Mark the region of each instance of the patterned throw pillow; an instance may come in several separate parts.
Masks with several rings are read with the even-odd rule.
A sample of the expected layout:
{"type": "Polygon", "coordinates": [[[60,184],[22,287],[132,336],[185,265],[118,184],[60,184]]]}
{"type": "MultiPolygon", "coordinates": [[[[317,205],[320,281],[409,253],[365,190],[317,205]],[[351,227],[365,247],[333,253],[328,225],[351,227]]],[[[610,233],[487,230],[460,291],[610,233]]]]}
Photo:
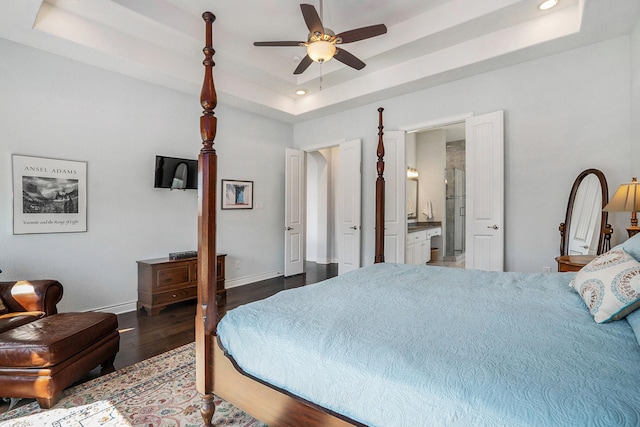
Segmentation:
{"type": "Polygon", "coordinates": [[[640,307],[640,262],[637,261],[623,249],[617,249],[605,253],[597,257],[580,270],[570,284],[582,298],[597,323],[602,323],[622,319],[630,313],[640,307]]]}
{"type": "Polygon", "coordinates": [[[628,239],[624,242],[612,248],[614,250],[623,249],[638,261],[640,262],[640,233],[637,233],[632,237],[628,239]]]}

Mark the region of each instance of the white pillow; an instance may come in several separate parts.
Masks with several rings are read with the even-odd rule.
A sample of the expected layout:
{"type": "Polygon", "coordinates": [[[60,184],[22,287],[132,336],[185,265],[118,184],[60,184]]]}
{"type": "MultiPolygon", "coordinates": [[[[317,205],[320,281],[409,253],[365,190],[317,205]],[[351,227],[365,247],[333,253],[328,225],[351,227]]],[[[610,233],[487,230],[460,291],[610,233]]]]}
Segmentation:
{"type": "Polygon", "coordinates": [[[570,284],[582,298],[597,324],[622,319],[630,313],[640,307],[640,262],[637,261],[623,249],[614,249],[595,258],[580,270],[570,284]]]}

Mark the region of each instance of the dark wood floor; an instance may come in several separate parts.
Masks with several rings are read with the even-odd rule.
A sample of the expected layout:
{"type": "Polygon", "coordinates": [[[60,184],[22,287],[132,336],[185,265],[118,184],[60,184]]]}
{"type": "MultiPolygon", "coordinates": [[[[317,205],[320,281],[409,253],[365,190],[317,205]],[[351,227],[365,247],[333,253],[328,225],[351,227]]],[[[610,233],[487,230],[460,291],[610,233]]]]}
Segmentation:
{"type": "MultiPolygon", "coordinates": [[[[120,369],[194,341],[194,332],[196,305],[194,300],[169,306],[153,317],[146,315],[144,311],[130,312],[118,315],[119,328],[121,337],[120,342],[120,348],[114,363],[116,369],[120,369]]],[[[266,298],[283,290],[294,288],[318,282],[337,275],[337,264],[329,264],[325,265],[307,262],[305,266],[306,273],[286,278],[279,277],[253,283],[235,288],[228,289],[226,300],[219,305],[219,310],[221,317],[229,310],[243,304],[266,298]]],[[[82,383],[100,376],[99,366],[77,382],[82,383]]],[[[0,414],[5,412],[8,408],[8,402],[0,402],[0,414]]],[[[33,399],[22,399],[17,406],[33,401],[33,399]]]]}
{"type": "MultiPolygon", "coordinates": [[[[117,370],[194,341],[194,320],[196,308],[195,301],[171,305],[161,311],[159,315],[151,317],[147,316],[143,311],[125,313],[118,315],[119,327],[121,336],[120,348],[114,364],[117,370]]],[[[226,300],[219,304],[219,311],[221,316],[229,310],[243,304],[266,298],[282,290],[298,287],[318,282],[337,275],[337,264],[329,264],[325,265],[307,262],[305,266],[306,273],[286,278],[278,277],[234,288],[228,289],[226,300]]]]}

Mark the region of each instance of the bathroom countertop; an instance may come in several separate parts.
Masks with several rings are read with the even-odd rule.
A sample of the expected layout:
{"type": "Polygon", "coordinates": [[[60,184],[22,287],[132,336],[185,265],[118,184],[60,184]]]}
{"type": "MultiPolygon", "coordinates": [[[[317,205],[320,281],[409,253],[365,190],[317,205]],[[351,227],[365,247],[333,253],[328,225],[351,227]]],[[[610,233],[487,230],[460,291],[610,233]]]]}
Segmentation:
{"type": "Polygon", "coordinates": [[[410,223],[409,222],[407,231],[410,233],[415,232],[431,229],[441,227],[441,222],[439,221],[430,221],[428,222],[424,222],[410,223]]]}

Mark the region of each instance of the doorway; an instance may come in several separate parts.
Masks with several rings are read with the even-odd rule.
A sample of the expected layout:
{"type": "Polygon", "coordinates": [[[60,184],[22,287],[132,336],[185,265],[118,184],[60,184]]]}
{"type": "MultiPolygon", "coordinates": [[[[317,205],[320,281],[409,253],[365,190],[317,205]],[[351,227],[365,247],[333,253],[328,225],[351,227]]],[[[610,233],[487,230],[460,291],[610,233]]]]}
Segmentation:
{"type": "Polygon", "coordinates": [[[340,142],[337,146],[310,149],[306,151],[287,149],[287,165],[296,165],[285,169],[285,194],[285,276],[303,273],[305,268],[294,269],[308,261],[324,264],[338,263],[338,274],[342,274],[360,267],[361,263],[361,139],[340,142]],[[302,232],[296,234],[299,238],[293,239],[297,224],[293,224],[292,217],[288,212],[297,213],[302,220],[302,232]]]}
{"type": "Polygon", "coordinates": [[[417,211],[414,219],[408,222],[433,222],[441,224],[442,234],[431,238],[431,260],[428,264],[465,268],[465,201],[466,197],[465,170],[465,149],[466,141],[464,120],[460,122],[418,130],[407,135],[407,166],[418,176],[417,211]]]}
{"type": "Polygon", "coordinates": [[[306,261],[314,262],[320,264],[330,264],[338,262],[336,245],[337,235],[335,219],[337,215],[336,204],[336,167],[339,159],[337,146],[310,152],[307,152],[307,159],[306,190],[307,216],[306,227],[307,231],[306,250],[306,261]]]}
{"type": "MultiPolygon", "coordinates": [[[[385,207],[402,211],[403,227],[394,230],[392,237],[403,243],[407,234],[407,227],[405,183],[407,178],[406,145],[405,131],[410,134],[439,128],[465,121],[465,204],[464,208],[465,254],[465,268],[492,271],[503,271],[504,265],[504,110],[498,111],[476,115],[470,113],[420,124],[401,127],[399,150],[402,154],[396,157],[405,160],[402,166],[395,171],[393,182],[396,186],[401,182],[399,193],[404,200],[395,200],[393,205],[388,200],[385,207]]],[[[385,240],[388,233],[389,221],[385,221],[385,240]]],[[[397,259],[404,260],[404,251],[400,251],[397,259]]],[[[444,176],[439,181],[435,178],[434,182],[443,182],[444,176]]]]}

